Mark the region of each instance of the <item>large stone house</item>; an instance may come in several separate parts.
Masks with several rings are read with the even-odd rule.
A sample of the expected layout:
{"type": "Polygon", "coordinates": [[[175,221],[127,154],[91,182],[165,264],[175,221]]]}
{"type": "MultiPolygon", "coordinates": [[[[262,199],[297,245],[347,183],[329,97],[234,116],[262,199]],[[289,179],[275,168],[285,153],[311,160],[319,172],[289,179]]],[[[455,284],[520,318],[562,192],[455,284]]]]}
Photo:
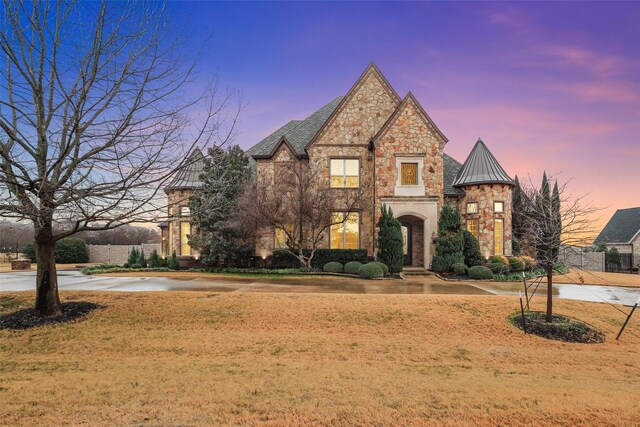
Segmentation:
{"type": "MultiPolygon", "coordinates": [[[[443,152],[448,140],[411,93],[401,98],[373,62],[365,70],[346,95],[337,97],[304,120],[291,120],[247,151],[255,161],[257,186],[270,186],[277,180],[277,165],[306,162],[309,168],[319,168],[325,186],[332,188],[354,188],[369,182],[373,188],[370,207],[344,216],[344,223],[330,228],[323,245],[329,248],[365,248],[372,256],[376,249],[376,227],[382,203],[389,205],[402,224],[405,238],[405,263],[409,266],[427,268],[433,258],[438,216],[443,204],[447,202],[459,208],[462,214],[462,225],[478,238],[482,254],[487,257],[496,254],[511,255],[511,194],[514,183],[482,141],[478,140],[463,165],[443,152]]],[[[256,254],[266,258],[282,241],[276,229],[266,231],[264,237],[257,242],[256,254]]],[[[341,215],[337,206],[334,215],[341,215]]]]}

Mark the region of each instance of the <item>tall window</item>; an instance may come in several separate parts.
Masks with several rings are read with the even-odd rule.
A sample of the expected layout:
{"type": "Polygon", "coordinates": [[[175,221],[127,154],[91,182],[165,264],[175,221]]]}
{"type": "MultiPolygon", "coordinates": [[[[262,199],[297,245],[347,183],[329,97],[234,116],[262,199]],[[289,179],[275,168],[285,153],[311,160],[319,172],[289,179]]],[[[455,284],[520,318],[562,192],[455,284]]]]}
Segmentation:
{"type": "Polygon", "coordinates": [[[476,219],[471,219],[467,220],[467,231],[469,231],[477,240],[478,236],[478,220],[476,219]]]}
{"type": "Polygon", "coordinates": [[[418,163],[401,163],[401,185],[418,185],[418,163]]]}
{"type": "Polygon", "coordinates": [[[168,235],[168,251],[167,255],[171,256],[173,252],[174,248],[173,247],[173,222],[171,221],[169,222],[168,235]]]}
{"type": "Polygon", "coordinates": [[[504,255],[503,238],[503,219],[494,219],[494,255],[504,255]]]}
{"type": "Polygon", "coordinates": [[[466,204],[466,213],[469,214],[477,214],[478,212],[478,206],[477,202],[471,202],[466,204]]]}
{"type": "Polygon", "coordinates": [[[341,212],[334,212],[332,215],[332,224],[330,231],[330,249],[359,249],[359,213],[355,212],[347,213],[345,219],[345,213],[341,212]]]}
{"type": "Polygon", "coordinates": [[[181,207],[181,216],[189,216],[190,214],[190,208],[188,207],[181,207]]]}
{"type": "Polygon", "coordinates": [[[293,224],[286,224],[283,228],[279,226],[275,228],[275,248],[280,249],[289,248],[288,235],[291,236],[293,232],[293,224]]]}
{"type": "Polygon", "coordinates": [[[180,255],[191,255],[191,248],[188,242],[188,237],[191,233],[191,226],[189,222],[180,222],[180,255]]]}
{"type": "Polygon", "coordinates": [[[331,188],[357,188],[359,185],[359,159],[331,159],[330,164],[331,188]]]}
{"type": "Polygon", "coordinates": [[[504,211],[504,202],[500,201],[496,201],[495,203],[494,201],[494,212],[497,213],[503,213],[504,211]]]}

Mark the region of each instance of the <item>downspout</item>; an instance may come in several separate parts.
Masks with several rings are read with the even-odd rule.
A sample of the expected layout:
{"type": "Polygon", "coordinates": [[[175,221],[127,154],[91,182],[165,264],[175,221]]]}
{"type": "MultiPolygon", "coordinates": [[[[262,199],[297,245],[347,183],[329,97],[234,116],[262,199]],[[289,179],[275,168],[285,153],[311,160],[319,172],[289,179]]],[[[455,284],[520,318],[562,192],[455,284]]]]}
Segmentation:
{"type": "Polygon", "coordinates": [[[376,154],[375,145],[373,139],[369,143],[369,148],[371,152],[372,150],[373,156],[373,188],[372,211],[372,240],[373,240],[372,244],[373,252],[372,254],[375,258],[376,248],[376,238],[375,234],[376,228],[375,217],[376,211],[376,207],[375,203],[376,199],[376,154]]]}

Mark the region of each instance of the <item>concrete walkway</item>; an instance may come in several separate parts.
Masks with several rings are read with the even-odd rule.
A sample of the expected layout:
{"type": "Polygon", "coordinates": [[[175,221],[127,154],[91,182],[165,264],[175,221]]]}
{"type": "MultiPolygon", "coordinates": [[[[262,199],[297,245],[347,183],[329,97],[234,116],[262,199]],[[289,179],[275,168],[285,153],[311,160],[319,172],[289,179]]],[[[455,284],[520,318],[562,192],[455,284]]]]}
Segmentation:
{"type": "MultiPolygon", "coordinates": [[[[329,277],[289,277],[280,279],[245,277],[235,277],[214,275],[192,278],[105,276],[86,276],[75,270],[63,270],[58,272],[59,290],[142,292],[147,291],[205,291],[230,292],[321,293],[380,294],[451,294],[482,295],[517,295],[523,286],[517,283],[469,282],[446,282],[431,276],[426,277],[416,276],[403,281],[397,280],[378,280],[368,281],[349,278],[329,277]]],[[[640,289],[632,288],[584,285],[558,284],[554,286],[554,295],[560,298],[583,301],[602,302],[606,301],[615,304],[632,305],[640,296],[640,289]]],[[[35,287],[35,271],[6,273],[0,274],[0,291],[33,291],[35,287]]],[[[544,296],[545,289],[541,287],[536,294],[540,297],[544,296]]]]}

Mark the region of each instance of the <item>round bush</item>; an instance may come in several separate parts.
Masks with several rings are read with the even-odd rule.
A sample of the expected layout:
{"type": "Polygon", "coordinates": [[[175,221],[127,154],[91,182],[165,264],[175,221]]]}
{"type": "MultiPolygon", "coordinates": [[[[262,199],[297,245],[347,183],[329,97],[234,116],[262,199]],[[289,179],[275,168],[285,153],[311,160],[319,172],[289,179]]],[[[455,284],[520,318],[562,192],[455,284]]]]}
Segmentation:
{"type": "Polygon", "coordinates": [[[492,270],[484,266],[475,266],[468,269],[468,273],[469,277],[473,279],[480,280],[492,279],[493,275],[492,270]]]}
{"type": "Polygon", "coordinates": [[[374,261],[372,262],[378,265],[379,265],[382,270],[384,275],[390,274],[389,273],[389,268],[385,263],[378,261],[374,261]]]}
{"type": "Polygon", "coordinates": [[[535,259],[529,256],[522,256],[521,258],[524,263],[524,267],[526,271],[532,271],[537,265],[535,259]]]}
{"type": "Polygon", "coordinates": [[[516,272],[520,272],[524,270],[525,265],[523,260],[519,257],[512,257],[509,259],[509,263],[511,271],[516,272]]]}
{"type": "Polygon", "coordinates": [[[334,261],[326,263],[323,267],[323,271],[333,273],[338,273],[343,271],[343,265],[339,262],[334,261]]]}
{"type": "Polygon", "coordinates": [[[506,266],[510,265],[508,260],[505,256],[501,255],[495,255],[490,258],[490,263],[500,263],[506,266]]]}
{"type": "Polygon", "coordinates": [[[493,262],[489,264],[488,263],[488,268],[491,270],[493,274],[506,274],[510,271],[508,266],[498,262],[493,262]]]}
{"type": "Polygon", "coordinates": [[[360,267],[359,272],[360,277],[367,279],[379,278],[383,277],[383,271],[379,263],[375,262],[371,262],[366,264],[365,264],[360,267]]]}
{"type": "Polygon", "coordinates": [[[453,272],[459,275],[463,275],[467,274],[468,268],[465,264],[459,263],[454,263],[452,266],[452,268],[453,272]]]}
{"type": "Polygon", "coordinates": [[[344,272],[350,274],[358,274],[359,270],[362,265],[362,263],[355,261],[351,261],[347,263],[346,263],[344,267],[344,272]]]}
{"type": "Polygon", "coordinates": [[[133,263],[135,264],[131,264],[130,268],[135,269],[141,269],[142,267],[142,265],[138,263],[133,263]]]}

